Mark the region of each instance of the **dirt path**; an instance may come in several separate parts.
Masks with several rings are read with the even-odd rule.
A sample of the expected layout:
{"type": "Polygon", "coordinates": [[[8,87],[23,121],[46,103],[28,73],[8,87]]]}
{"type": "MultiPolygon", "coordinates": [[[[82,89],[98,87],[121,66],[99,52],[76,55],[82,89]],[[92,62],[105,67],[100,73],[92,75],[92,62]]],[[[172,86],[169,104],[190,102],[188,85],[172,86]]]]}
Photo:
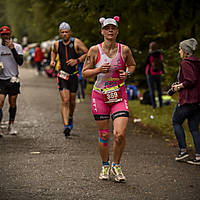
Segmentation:
{"type": "MultiPolygon", "coordinates": [[[[60,99],[56,84],[56,80],[43,77],[35,76],[33,69],[21,69],[22,91],[18,103],[18,111],[16,119],[19,135],[15,137],[7,135],[0,139],[0,200],[72,200],[93,199],[98,200],[102,199],[127,200],[164,200],[168,199],[173,200],[196,200],[200,199],[199,193],[200,185],[200,167],[174,161],[177,149],[170,146],[159,136],[148,134],[147,130],[129,120],[127,132],[127,144],[121,162],[123,171],[127,178],[127,182],[123,184],[117,184],[112,179],[106,182],[97,179],[101,168],[101,163],[97,145],[97,132],[96,125],[90,110],[90,103],[89,96],[85,103],[77,104],[74,119],[74,127],[71,138],[66,139],[63,134],[63,126],[60,112],[60,99]]],[[[7,113],[8,105],[4,106],[4,120],[7,120],[7,113]]],[[[112,148],[110,158],[112,161],[112,148]]]]}

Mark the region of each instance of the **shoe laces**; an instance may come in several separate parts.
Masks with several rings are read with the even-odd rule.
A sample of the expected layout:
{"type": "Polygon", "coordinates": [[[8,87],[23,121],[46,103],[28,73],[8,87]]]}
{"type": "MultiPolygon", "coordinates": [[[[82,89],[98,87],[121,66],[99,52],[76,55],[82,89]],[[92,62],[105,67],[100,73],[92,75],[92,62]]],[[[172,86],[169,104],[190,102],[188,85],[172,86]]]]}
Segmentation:
{"type": "Polygon", "coordinates": [[[9,128],[10,132],[12,130],[14,130],[14,126],[12,125],[10,125],[9,128]]]}
{"type": "Polygon", "coordinates": [[[109,174],[109,165],[104,165],[106,166],[102,166],[102,170],[103,174],[107,174],[105,175],[109,174]]]}
{"type": "Polygon", "coordinates": [[[123,175],[121,168],[119,165],[116,165],[115,167],[117,175],[123,175]]]}
{"type": "Polygon", "coordinates": [[[187,154],[187,151],[181,151],[180,150],[179,155],[183,156],[181,155],[187,154]]]}
{"type": "Polygon", "coordinates": [[[10,134],[17,134],[17,131],[12,125],[9,131],[10,134]]]}

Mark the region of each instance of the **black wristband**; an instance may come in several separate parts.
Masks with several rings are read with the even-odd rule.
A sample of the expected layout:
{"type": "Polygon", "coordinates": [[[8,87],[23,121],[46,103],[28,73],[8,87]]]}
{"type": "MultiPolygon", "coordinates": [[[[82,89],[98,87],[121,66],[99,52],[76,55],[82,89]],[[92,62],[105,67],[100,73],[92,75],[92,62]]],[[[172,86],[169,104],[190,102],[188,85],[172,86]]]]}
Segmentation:
{"type": "Polygon", "coordinates": [[[77,59],[77,64],[81,63],[80,62],[80,59],[78,57],[77,59]]]}

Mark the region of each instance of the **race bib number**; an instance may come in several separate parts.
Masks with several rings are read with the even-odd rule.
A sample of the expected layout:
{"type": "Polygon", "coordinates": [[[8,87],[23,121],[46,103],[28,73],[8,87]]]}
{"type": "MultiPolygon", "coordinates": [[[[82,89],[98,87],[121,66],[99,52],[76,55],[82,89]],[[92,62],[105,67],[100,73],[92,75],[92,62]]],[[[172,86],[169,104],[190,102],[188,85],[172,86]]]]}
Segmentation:
{"type": "Polygon", "coordinates": [[[122,97],[121,93],[120,88],[117,88],[113,90],[103,91],[104,101],[106,103],[114,103],[122,101],[122,97]]]}
{"type": "Polygon", "coordinates": [[[69,78],[69,74],[61,70],[58,74],[58,78],[59,77],[63,79],[68,80],[69,78]]]}

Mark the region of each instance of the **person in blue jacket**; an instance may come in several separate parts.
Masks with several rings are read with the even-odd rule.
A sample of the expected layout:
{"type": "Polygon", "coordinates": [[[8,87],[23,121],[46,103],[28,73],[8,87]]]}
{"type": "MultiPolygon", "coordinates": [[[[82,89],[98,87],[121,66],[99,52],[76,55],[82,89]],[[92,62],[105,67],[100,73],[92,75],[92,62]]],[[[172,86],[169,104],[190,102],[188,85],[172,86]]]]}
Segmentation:
{"type": "Polygon", "coordinates": [[[82,77],[82,71],[84,63],[82,62],[79,64],[78,65],[79,76],[78,83],[78,90],[77,95],[78,99],[77,101],[79,104],[82,100],[84,103],[85,99],[85,95],[86,81],[87,80],[82,77]]]}

